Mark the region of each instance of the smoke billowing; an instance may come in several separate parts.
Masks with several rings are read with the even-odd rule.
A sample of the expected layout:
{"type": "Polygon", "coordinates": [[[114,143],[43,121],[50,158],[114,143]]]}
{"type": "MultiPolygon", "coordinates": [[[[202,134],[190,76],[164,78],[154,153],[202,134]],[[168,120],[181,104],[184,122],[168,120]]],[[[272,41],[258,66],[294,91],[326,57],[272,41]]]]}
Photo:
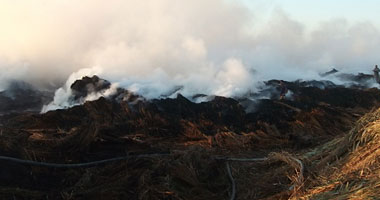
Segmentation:
{"type": "MultiPolygon", "coordinates": [[[[310,30],[297,19],[292,19],[283,11],[279,9],[273,12],[271,17],[261,26],[257,26],[255,14],[236,1],[210,0],[175,1],[169,0],[121,0],[105,1],[99,0],[65,1],[53,0],[19,1],[3,0],[0,4],[0,89],[5,89],[9,80],[20,79],[43,88],[58,88],[65,84],[57,93],[64,95],[69,94],[68,85],[78,73],[73,75],[66,81],[70,74],[77,72],[81,75],[91,75],[94,71],[102,77],[149,98],[158,97],[171,91],[178,86],[182,87],[181,93],[188,95],[200,93],[230,96],[243,94],[255,89],[255,83],[261,80],[275,78],[290,80],[299,78],[308,79],[315,78],[319,72],[327,71],[333,67],[346,71],[368,71],[379,61],[380,43],[380,34],[378,29],[369,22],[351,23],[343,19],[322,22],[318,28],[310,30]],[[88,74],[81,68],[92,68],[88,74]]],[[[61,97],[56,97],[57,102],[61,101],[61,97]]]]}

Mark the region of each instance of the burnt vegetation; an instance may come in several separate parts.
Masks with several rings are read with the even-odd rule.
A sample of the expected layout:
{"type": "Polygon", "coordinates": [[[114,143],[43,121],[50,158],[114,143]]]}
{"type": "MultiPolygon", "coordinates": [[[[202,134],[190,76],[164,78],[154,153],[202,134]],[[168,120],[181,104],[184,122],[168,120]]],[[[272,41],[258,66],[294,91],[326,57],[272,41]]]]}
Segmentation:
{"type": "MultiPolygon", "coordinates": [[[[369,140],[350,135],[363,131],[363,125],[357,124],[357,120],[380,104],[380,91],[375,88],[367,89],[359,86],[362,80],[368,81],[371,76],[359,76],[354,79],[358,84],[347,87],[339,86],[327,81],[308,81],[282,82],[292,95],[280,100],[279,80],[268,81],[259,91],[239,98],[211,97],[209,102],[195,103],[178,93],[176,98],[166,98],[149,100],[120,88],[113,95],[62,110],[51,111],[44,114],[32,112],[43,105],[48,98],[31,89],[21,90],[12,97],[6,92],[0,93],[1,111],[0,155],[47,163],[82,163],[122,156],[148,154],[167,154],[171,156],[135,158],[88,168],[60,169],[25,165],[0,160],[0,195],[6,199],[191,199],[228,199],[231,195],[231,183],[230,172],[236,185],[236,199],[271,199],[308,198],[314,195],[324,195],[316,192],[318,184],[323,186],[325,191],[338,190],[339,185],[344,183],[343,178],[329,170],[328,164],[336,162],[336,166],[347,166],[350,161],[343,163],[339,158],[345,159],[353,147],[357,151],[368,151],[353,145],[360,140],[359,146],[369,140]],[[268,158],[261,162],[231,162],[230,171],[225,168],[225,160],[215,159],[219,156],[241,158],[268,158]],[[327,183],[320,179],[320,174],[337,177],[335,183],[327,183]],[[332,142],[340,148],[333,151],[332,142]],[[21,99],[29,99],[20,106],[21,99]],[[269,96],[264,99],[259,96],[269,96]]],[[[111,84],[107,81],[95,76],[78,80],[71,86],[74,101],[85,97],[91,93],[109,88],[111,84]]],[[[359,172],[361,168],[357,166],[354,170],[346,170],[348,174],[359,172]]],[[[375,114],[365,116],[375,122],[375,114]]],[[[206,97],[201,94],[192,98],[206,97]]],[[[378,159],[377,154],[370,159],[378,159]]]]}

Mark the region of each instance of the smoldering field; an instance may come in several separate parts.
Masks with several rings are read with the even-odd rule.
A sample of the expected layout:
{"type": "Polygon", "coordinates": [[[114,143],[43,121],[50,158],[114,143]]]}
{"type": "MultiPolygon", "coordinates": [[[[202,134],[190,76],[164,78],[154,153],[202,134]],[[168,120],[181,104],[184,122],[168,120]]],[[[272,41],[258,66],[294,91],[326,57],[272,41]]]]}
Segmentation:
{"type": "Polygon", "coordinates": [[[318,73],[329,70],[333,67],[346,72],[368,72],[379,61],[380,43],[380,31],[369,21],[351,23],[343,18],[323,21],[316,27],[310,29],[298,19],[293,18],[280,8],[274,10],[269,18],[264,20],[237,1],[209,0],[180,1],[160,0],[116,0],[109,2],[99,0],[67,1],[53,1],[38,0],[33,2],[4,0],[0,4],[0,71],[0,90],[6,89],[10,81],[21,80],[32,84],[40,89],[53,90],[62,87],[57,93],[63,95],[71,83],[82,76],[96,74],[118,85],[138,93],[148,98],[155,98],[167,93],[177,87],[181,87],[181,93],[187,96],[200,93],[211,95],[236,96],[255,91],[260,81],[270,79],[303,80],[320,79],[318,73]]]}

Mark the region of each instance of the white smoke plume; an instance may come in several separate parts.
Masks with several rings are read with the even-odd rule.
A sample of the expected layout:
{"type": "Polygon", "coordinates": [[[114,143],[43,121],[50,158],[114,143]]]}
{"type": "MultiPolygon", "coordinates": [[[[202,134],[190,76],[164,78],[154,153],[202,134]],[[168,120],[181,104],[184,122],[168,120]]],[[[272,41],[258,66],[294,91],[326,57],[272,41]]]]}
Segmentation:
{"type": "Polygon", "coordinates": [[[380,31],[369,22],[353,23],[340,19],[323,22],[313,30],[308,30],[304,24],[289,17],[283,10],[275,10],[267,22],[258,22],[255,14],[237,1],[219,0],[200,0],[184,1],[162,0],[114,0],[110,1],[96,0],[48,0],[23,1],[1,0],[0,5],[0,90],[6,88],[8,80],[19,79],[44,88],[59,88],[70,75],[64,86],[56,91],[56,97],[48,109],[66,106],[64,101],[70,93],[69,85],[73,77],[81,78],[71,73],[95,66],[101,70],[101,77],[153,99],[169,92],[180,85],[185,96],[199,93],[229,96],[240,95],[255,89],[255,84],[259,81],[274,78],[287,80],[316,78],[319,72],[330,70],[333,66],[338,69],[355,72],[369,72],[373,65],[380,62],[380,31]]]}
{"type": "MultiPolygon", "coordinates": [[[[47,105],[43,106],[42,111],[40,111],[44,113],[48,111],[53,110],[71,107],[75,105],[71,100],[72,95],[72,91],[70,86],[77,80],[82,78],[84,76],[90,76],[98,74],[101,74],[101,69],[99,68],[93,67],[95,68],[86,68],[82,69],[75,73],[71,74],[66,82],[63,86],[56,90],[55,94],[54,99],[52,102],[47,105]]],[[[93,95],[89,95],[89,100],[93,100],[100,97],[98,94],[91,94],[93,95]],[[97,97],[93,97],[94,95],[99,96],[97,97]]],[[[80,103],[84,103],[82,102],[77,102],[80,103]]]]}

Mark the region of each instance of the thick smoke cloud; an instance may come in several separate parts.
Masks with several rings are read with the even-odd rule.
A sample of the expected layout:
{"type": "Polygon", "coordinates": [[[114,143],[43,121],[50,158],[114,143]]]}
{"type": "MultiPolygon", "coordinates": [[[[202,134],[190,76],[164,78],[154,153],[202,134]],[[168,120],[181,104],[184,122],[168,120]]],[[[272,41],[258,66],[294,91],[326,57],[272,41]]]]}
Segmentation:
{"type": "MultiPolygon", "coordinates": [[[[175,1],[169,0],[116,0],[110,1],[96,0],[66,1],[54,0],[17,1],[3,0],[0,4],[0,89],[5,89],[9,80],[20,79],[43,88],[57,88],[70,83],[69,76],[83,68],[101,69],[100,76],[152,99],[168,93],[176,87],[183,86],[181,93],[188,95],[200,93],[230,96],[240,95],[255,89],[255,82],[272,78],[291,80],[300,78],[312,79],[317,77],[318,72],[326,71],[334,67],[348,71],[361,71],[368,72],[374,64],[379,63],[380,41],[380,34],[378,29],[368,22],[352,24],[342,19],[323,22],[315,30],[310,30],[297,19],[292,19],[283,10],[276,10],[263,26],[256,26],[255,15],[236,1],[210,0],[175,1]]],[[[63,86],[60,91],[64,91],[67,86],[63,86]]]]}

